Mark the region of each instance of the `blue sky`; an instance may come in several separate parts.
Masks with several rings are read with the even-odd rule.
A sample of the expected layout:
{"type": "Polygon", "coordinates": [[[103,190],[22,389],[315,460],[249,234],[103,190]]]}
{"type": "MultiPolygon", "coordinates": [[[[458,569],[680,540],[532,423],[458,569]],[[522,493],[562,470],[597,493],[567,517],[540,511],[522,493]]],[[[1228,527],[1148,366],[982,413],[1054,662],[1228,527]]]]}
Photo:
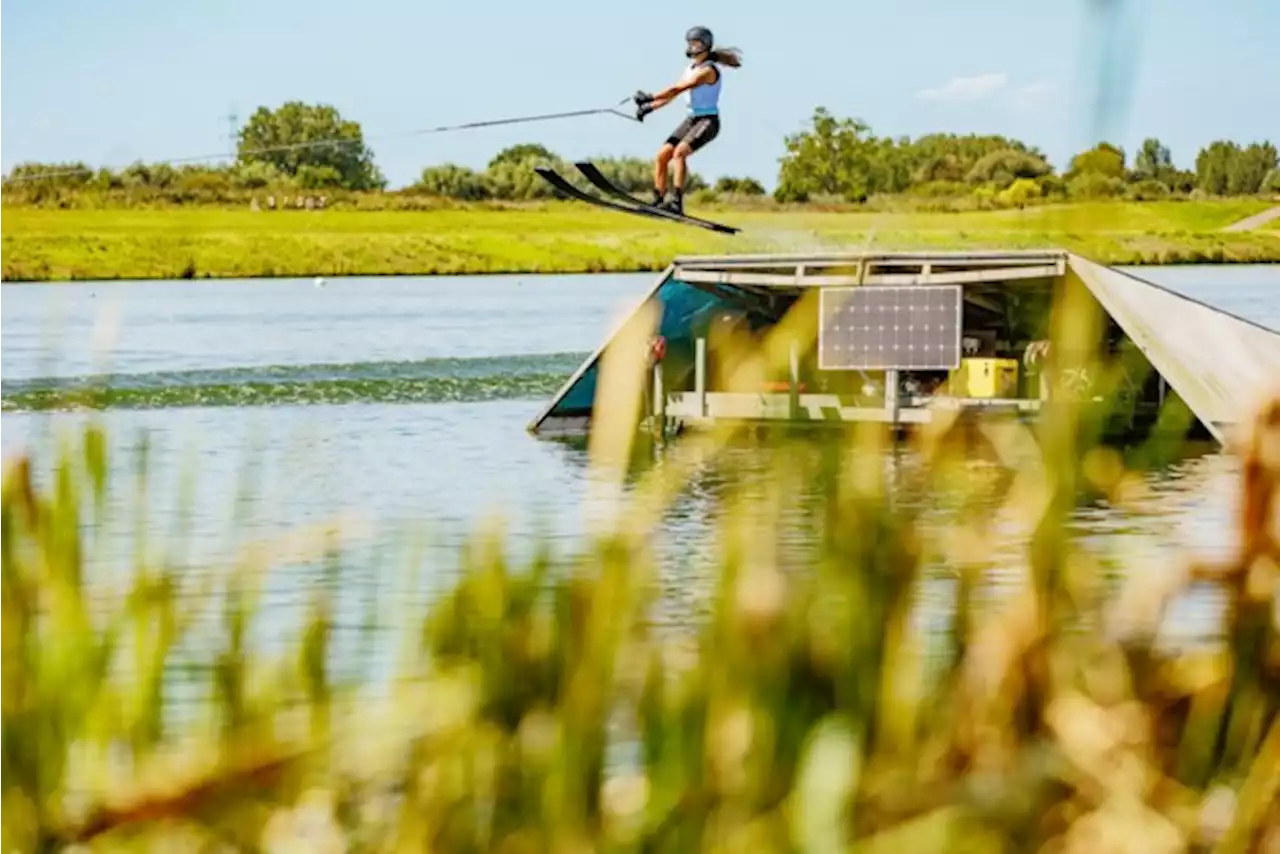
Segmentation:
{"type": "Polygon", "coordinates": [[[803,127],[815,106],[867,120],[878,134],[915,135],[933,131],[1005,133],[1041,147],[1059,167],[1075,152],[1103,135],[1133,151],[1145,135],[1157,135],[1171,148],[1175,162],[1189,167],[1199,146],[1217,138],[1280,141],[1280,3],[1275,0],[1152,0],[1118,3],[1106,14],[1095,0],[903,0],[869,3],[852,0],[703,0],[685,3],[492,0],[471,3],[410,0],[115,0],[7,0],[0,37],[2,169],[26,160],[86,162],[120,167],[135,159],[162,160],[226,150],[227,115],[293,99],[330,103],[361,124],[392,186],[411,181],[424,165],[449,161],[480,167],[502,146],[535,140],[570,158],[620,154],[650,156],[680,117],[674,105],[637,124],[610,116],[416,137],[402,135],[418,128],[505,116],[606,105],[642,88],[655,91],[680,74],[685,29],[699,23],[744,52],[744,68],[726,72],[721,136],[693,162],[703,175],[750,174],[773,186],[785,134],[803,127]]]}

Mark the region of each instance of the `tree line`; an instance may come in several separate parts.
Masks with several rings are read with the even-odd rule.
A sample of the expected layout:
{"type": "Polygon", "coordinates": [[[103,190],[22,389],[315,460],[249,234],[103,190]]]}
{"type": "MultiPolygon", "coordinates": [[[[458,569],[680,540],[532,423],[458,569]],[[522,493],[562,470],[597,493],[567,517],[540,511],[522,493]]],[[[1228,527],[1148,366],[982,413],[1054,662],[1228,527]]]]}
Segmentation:
{"type": "MultiPolygon", "coordinates": [[[[1130,161],[1124,149],[1105,141],[1073,157],[1066,170],[1058,173],[1039,149],[1002,135],[929,134],[917,138],[876,136],[868,124],[856,118],[838,118],[821,106],[814,111],[808,127],[785,138],[774,199],[779,202],[864,202],[874,196],[908,195],[926,199],[971,198],[982,204],[1023,205],[1040,199],[1159,198],[1199,195],[1238,196],[1280,192],[1280,161],[1270,140],[1242,145],[1228,140],[1213,141],[1198,152],[1192,170],[1174,167],[1169,149],[1156,138],[1146,139],[1130,161]]],[[[135,163],[121,170],[94,169],[83,163],[57,164],[24,163],[4,177],[5,196],[37,204],[84,192],[147,197],[179,203],[229,200],[257,191],[331,191],[337,193],[386,193],[386,182],[358,123],[344,118],[332,106],[289,102],[276,109],[260,107],[239,131],[235,161],[222,166],[135,163]]],[[[470,201],[551,199],[554,191],[533,172],[536,165],[554,165],[568,178],[577,175],[558,155],[539,144],[527,143],[502,149],[481,171],[450,162],[425,168],[416,181],[394,194],[470,201]]],[[[652,165],[648,159],[627,157],[598,159],[601,171],[630,192],[645,192],[651,185],[652,165]]],[[[695,172],[689,176],[689,191],[736,196],[764,196],[765,188],[753,178],[722,177],[712,185],[695,172]]]]}
{"type": "Polygon", "coordinates": [[[1197,153],[1194,171],[1175,168],[1168,147],[1155,138],[1146,138],[1130,163],[1123,148],[1105,141],[1073,157],[1066,171],[1058,174],[1041,151],[1015,139],[997,135],[930,134],[914,139],[875,136],[867,124],[857,119],[835,117],[823,108],[816,109],[809,128],[787,137],[775,196],[781,201],[806,201],[823,197],[858,202],[878,194],[906,194],[929,197],[1000,196],[1018,203],[1045,196],[1081,198],[1127,197],[1145,200],[1198,192],[1218,196],[1280,192],[1277,148],[1269,141],[1242,146],[1232,141],[1215,141],[1197,153]]]}

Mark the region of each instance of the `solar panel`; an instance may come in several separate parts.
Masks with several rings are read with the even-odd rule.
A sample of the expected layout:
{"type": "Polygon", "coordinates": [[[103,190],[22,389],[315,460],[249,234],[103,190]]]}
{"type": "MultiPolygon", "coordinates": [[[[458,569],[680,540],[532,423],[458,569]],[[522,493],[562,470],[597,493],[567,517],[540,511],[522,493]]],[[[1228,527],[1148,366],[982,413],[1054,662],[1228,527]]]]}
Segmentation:
{"type": "Polygon", "coordinates": [[[892,369],[949,370],[958,368],[960,361],[961,313],[961,286],[893,286],[827,287],[820,291],[819,368],[825,370],[879,370],[892,369]]]}

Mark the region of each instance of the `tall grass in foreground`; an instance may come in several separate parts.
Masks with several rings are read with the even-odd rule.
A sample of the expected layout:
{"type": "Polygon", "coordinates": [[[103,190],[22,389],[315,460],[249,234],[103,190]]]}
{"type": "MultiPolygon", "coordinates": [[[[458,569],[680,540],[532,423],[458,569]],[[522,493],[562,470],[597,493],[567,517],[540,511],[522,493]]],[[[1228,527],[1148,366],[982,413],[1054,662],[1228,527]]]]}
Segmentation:
{"type": "MultiPolygon", "coordinates": [[[[523,567],[510,565],[497,534],[477,535],[454,590],[409,622],[390,685],[340,679],[333,669],[334,586],[317,584],[309,617],[282,658],[257,652],[248,639],[262,615],[255,601],[275,558],[268,548],[251,549],[216,578],[222,613],[206,676],[210,706],[180,724],[166,714],[174,655],[193,629],[185,595],[194,582],[163,560],[141,558],[123,593],[89,588],[86,547],[114,479],[102,434],[92,427],[66,446],[46,487],[29,458],[10,460],[3,481],[3,849],[47,852],[82,842],[95,850],[430,851],[796,851],[1141,852],[1274,850],[1280,842],[1280,581],[1280,400],[1268,405],[1241,444],[1240,512],[1230,560],[1130,577],[1119,597],[1106,595],[1098,560],[1072,542],[1065,520],[1082,495],[1125,504],[1142,485],[1125,463],[1151,457],[1147,447],[1127,457],[1094,441],[1107,414],[1062,396],[1035,429],[999,422],[937,424],[915,439],[926,462],[918,487],[954,497],[954,524],[932,533],[885,487],[884,433],[863,429],[806,456],[779,440],[773,473],[731,492],[717,519],[718,584],[711,614],[691,638],[653,628],[654,531],[690,476],[744,438],[732,426],[680,440],[649,467],[635,467],[645,344],[654,318],[642,314],[628,324],[602,366],[598,421],[589,443],[595,500],[616,507],[569,556],[544,552],[523,567]],[[1169,653],[1159,641],[1164,608],[1193,582],[1218,586],[1226,603],[1218,638],[1193,652],[1169,653]],[[783,565],[778,520],[803,482],[824,484],[815,522],[822,539],[810,566],[783,565]],[[999,517],[1027,534],[1022,576],[1012,595],[992,604],[981,593],[989,562],[986,533],[999,517]],[[923,566],[940,558],[954,578],[950,627],[936,638],[913,626],[923,566]],[[963,458],[978,451],[1001,463],[1000,477],[969,484],[963,458]]],[[[1075,288],[1054,309],[1050,377],[1090,364],[1118,384],[1117,366],[1092,364],[1096,322],[1075,288]]],[[[807,311],[793,311],[758,351],[745,352],[725,370],[761,377],[814,331],[807,311]]],[[[298,537],[328,567],[344,542],[340,527],[298,537]]],[[[1157,435],[1178,435],[1176,412],[1157,435]]]]}

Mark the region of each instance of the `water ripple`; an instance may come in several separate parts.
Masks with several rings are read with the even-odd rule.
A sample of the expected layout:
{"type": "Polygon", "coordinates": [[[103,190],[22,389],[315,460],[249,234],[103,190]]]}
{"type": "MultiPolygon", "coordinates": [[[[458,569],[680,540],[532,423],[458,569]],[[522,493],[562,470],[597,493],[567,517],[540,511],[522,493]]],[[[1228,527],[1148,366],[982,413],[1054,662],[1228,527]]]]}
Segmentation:
{"type": "Polygon", "coordinates": [[[400,362],[386,361],[345,364],[281,365],[5,380],[2,384],[2,409],[7,412],[84,408],[119,409],[225,406],[253,406],[382,402],[452,402],[541,397],[554,393],[588,354],[569,352],[468,358],[442,358],[400,362]]]}

